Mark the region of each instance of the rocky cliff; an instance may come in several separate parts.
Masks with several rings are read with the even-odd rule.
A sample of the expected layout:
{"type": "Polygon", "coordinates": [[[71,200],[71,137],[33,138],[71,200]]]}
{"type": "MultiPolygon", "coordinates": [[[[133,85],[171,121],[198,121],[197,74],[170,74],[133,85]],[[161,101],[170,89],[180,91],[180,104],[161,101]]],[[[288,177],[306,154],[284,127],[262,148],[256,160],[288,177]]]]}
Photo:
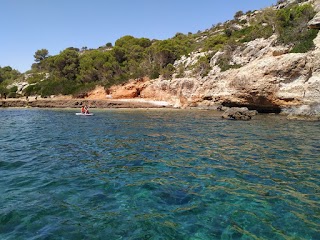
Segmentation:
{"type": "MultiPolygon", "coordinates": [[[[191,107],[214,108],[219,105],[229,106],[246,107],[257,110],[260,112],[291,112],[301,107],[310,106],[316,106],[320,104],[320,33],[314,41],[315,49],[306,53],[289,53],[290,46],[282,46],[277,43],[277,37],[274,35],[267,39],[259,39],[246,43],[244,47],[238,47],[233,51],[230,63],[242,67],[235,69],[230,69],[226,71],[222,71],[217,63],[223,52],[218,52],[211,57],[210,64],[212,69],[206,77],[194,76],[190,75],[183,78],[164,79],[160,78],[155,80],[133,81],[126,85],[120,86],[110,89],[110,93],[114,98],[137,97],[157,100],[166,101],[177,107],[191,107]]],[[[175,65],[182,64],[187,65],[193,64],[205,53],[194,53],[187,57],[182,57],[175,65]]],[[[310,28],[320,28],[319,12],[313,20],[308,23],[310,28]]],[[[314,4],[316,11],[320,10],[320,1],[308,1],[314,4]]]]}

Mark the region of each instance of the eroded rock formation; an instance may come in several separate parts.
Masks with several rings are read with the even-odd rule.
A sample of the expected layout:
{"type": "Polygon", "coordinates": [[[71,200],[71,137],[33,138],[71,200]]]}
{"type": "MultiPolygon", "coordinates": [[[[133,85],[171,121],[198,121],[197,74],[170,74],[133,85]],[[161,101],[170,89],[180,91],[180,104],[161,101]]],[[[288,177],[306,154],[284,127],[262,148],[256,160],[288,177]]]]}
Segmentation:
{"type": "MultiPolygon", "coordinates": [[[[166,101],[176,107],[190,107],[213,108],[216,106],[221,105],[232,107],[246,107],[251,110],[257,110],[260,112],[275,112],[286,111],[286,109],[299,109],[299,107],[304,105],[313,106],[320,105],[320,33],[314,41],[316,47],[314,50],[306,53],[289,53],[290,46],[282,46],[277,43],[277,36],[272,36],[268,39],[257,39],[246,44],[245,47],[237,48],[233,53],[230,64],[239,65],[240,68],[222,71],[217,63],[223,52],[216,53],[212,58],[210,62],[212,69],[207,77],[196,77],[186,72],[186,77],[182,78],[174,78],[170,80],[160,78],[155,80],[132,81],[128,84],[111,89],[112,98],[132,98],[137,97],[163,101],[166,101]]],[[[176,67],[180,65],[189,66],[195,63],[204,53],[192,53],[189,58],[185,56],[175,63],[176,67]]],[[[318,13],[313,20],[309,22],[309,27],[319,29],[320,25],[320,19],[318,13]]],[[[317,11],[320,11],[320,0],[315,0],[313,3],[317,11]]]]}

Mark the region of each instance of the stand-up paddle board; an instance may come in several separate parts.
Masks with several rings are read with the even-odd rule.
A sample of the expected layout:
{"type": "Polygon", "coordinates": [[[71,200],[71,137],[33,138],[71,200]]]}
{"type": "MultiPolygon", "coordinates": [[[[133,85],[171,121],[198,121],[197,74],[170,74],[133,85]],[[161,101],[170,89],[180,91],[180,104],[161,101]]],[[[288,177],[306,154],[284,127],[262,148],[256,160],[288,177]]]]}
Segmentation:
{"type": "Polygon", "coordinates": [[[95,114],[91,113],[86,113],[88,114],[84,113],[75,113],[76,115],[81,116],[92,116],[95,114]]]}

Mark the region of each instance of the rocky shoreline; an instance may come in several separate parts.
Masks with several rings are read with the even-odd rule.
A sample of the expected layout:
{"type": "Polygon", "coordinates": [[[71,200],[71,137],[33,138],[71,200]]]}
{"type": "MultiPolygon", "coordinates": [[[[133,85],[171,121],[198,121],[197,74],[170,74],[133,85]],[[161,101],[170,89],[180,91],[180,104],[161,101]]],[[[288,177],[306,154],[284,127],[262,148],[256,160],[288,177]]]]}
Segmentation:
{"type": "MultiPolygon", "coordinates": [[[[136,99],[119,99],[115,100],[111,99],[96,100],[88,99],[41,99],[37,100],[13,99],[0,99],[0,109],[3,108],[79,108],[84,105],[86,105],[93,109],[97,108],[104,109],[145,109],[161,109],[165,108],[169,109],[178,108],[165,102],[141,99],[136,99]]],[[[213,111],[221,112],[221,117],[225,119],[247,121],[253,119],[259,112],[255,110],[250,110],[246,107],[225,107],[220,105],[215,107],[190,107],[190,109],[212,110],[213,111]]],[[[298,110],[286,112],[282,110],[281,115],[287,116],[287,120],[314,121],[320,121],[320,116],[318,112],[312,111],[307,106],[298,110]]]]}
{"type": "Polygon", "coordinates": [[[170,108],[170,106],[166,104],[160,102],[144,101],[133,101],[111,100],[98,100],[76,99],[61,100],[59,99],[50,99],[30,100],[30,101],[19,99],[7,99],[5,100],[0,100],[0,108],[21,107],[47,108],[80,108],[80,106],[85,105],[89,106],[91,108],[170,108]]]}

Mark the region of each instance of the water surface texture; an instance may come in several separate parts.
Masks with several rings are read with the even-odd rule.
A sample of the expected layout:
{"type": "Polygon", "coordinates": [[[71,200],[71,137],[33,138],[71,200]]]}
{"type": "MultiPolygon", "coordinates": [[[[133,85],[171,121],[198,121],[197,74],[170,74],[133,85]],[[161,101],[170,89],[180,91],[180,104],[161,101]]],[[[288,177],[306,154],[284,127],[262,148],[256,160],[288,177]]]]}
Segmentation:
{"type": "Polygon", "coordinates": [[[0,239],[285,239],[320,239],[320,122],[290,122],[279,116],[261,116],[250,122],[244,122],[223,120],[209,111],[165,110],[96,110],[93,117],[76,116],[74,110],[7,109],[0,109],[0,239]]]}

